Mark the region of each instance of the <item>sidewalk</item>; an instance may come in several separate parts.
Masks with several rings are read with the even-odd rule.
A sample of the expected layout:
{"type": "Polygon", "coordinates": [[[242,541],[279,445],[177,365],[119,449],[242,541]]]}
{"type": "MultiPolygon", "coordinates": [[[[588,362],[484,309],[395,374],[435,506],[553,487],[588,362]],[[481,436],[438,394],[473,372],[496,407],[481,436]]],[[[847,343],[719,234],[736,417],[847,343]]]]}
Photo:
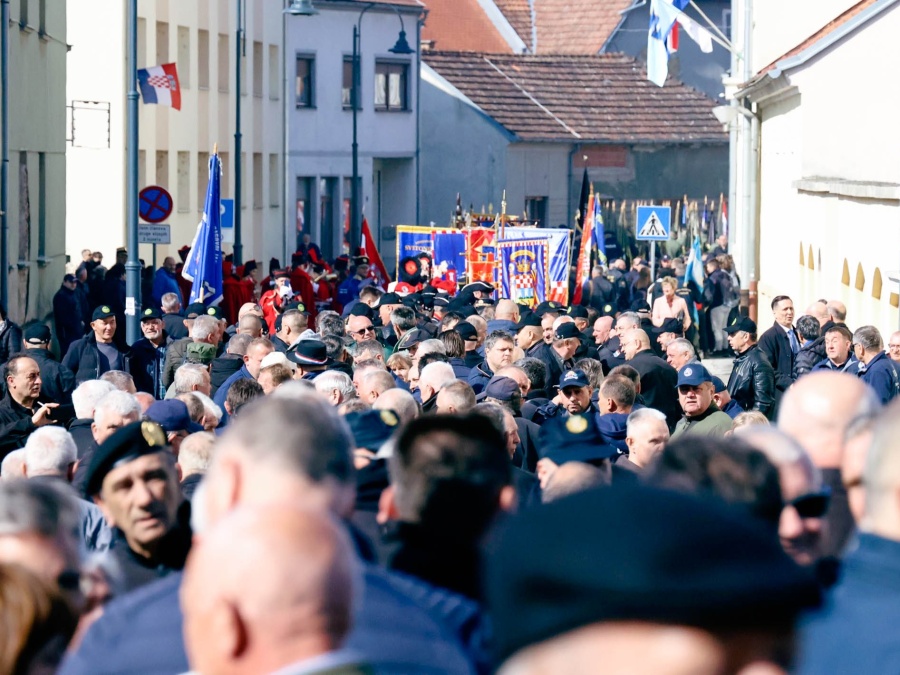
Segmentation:
{"type": "Polygon", "coordinates": [[[719,377],[727,385],[733,366],[733,358],[707,358],[702,361],[702,363],[712,375],[719,377]]]}

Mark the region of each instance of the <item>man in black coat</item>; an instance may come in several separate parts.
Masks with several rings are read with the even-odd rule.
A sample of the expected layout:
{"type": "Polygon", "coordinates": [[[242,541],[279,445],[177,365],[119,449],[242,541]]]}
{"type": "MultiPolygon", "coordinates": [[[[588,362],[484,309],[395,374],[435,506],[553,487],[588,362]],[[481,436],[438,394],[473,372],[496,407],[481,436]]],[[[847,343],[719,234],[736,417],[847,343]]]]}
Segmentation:
{"type": "Polygon", "coordinates": [[[793,382],[794,361],[796,354],[800,351],[801,343],[793,325],[794,315],[794,307],[791,298],[781,295],[774,298],[771,305],[775,318],[775,324],[759,337],[758,348],[765,355],[775,372],[775,410],[783,394],[793,382]]]}
{"type": "Polygon", "coordinates": [[[620,339],[628,364],[637,370],[641,377],[641,393],[645,406],[658,410],[664,414],[671,431],[682,416],[677,393],[677,371],[665,361],[652,352],[649,335],[642,329],[631,329],[620,339]]]}
{"type": "Polygon", "coordinates": [[[45,324],[36,321],[25,325],[23,332],[23,344],[28,356],[38,364],[42,381],[41,390],[43,400],[63,404],[71,404],[71,394],[75,387],[75,376],[70,369],[56,361],[49,349],[51,338],[50,330],[45,324]]]}
{"type": "Polygon", "coordinates": [[[66,274],[59,289],[53,297],[53,311],[57,338],[61,357],[66,354],[71,343],[83,336],[85,332],[83,300],[76,289],[78,282],[74,275],[66,274]]]}
{"type": "Polygon", "coordinates": [[[743,317],[725,329],[732,349],[738,354],[727,387],[730,395],[745,411],[756,410],[766,415],[770,420],[775,417],[775,373],[765,354],[760,350],[756,342],[756,324],[747,317],[743,317]]]}
{"type": "Polygon", "coordinates": [[[34,360],[26,356],[15,356],[6,365],[7,371],[5,377],[6,393],[0,402],[0,460],[15,449],[23,448],[29,435],[39,427],[52,423],[51,413],[59,405],[55,403],[40,403],[41,389],[40,367],[34,360]]]}
{"type": "Polygon", "coordinates": [[[151,307],[142,311],[140,323],[143,337],[132,345],[131,362],[131,373],[135,382],[135,386],[138,391],[146,392],[161,400],[165,397],[166,390],[162,383],[162,375],[167,347],[171,340],[165,330],[161,312],[151,307]]]}
{"type": "Polygon", "coordinates": [[[110,370],[121,370],[129,372],[129,355],[119,350],[114,342],[117,325],[115,313],[109,305],[102,305],[94,309],[91,324],[92,332],[72,343],[63,360],[63,364],[75,374],[76,385],[88,380],[97,379],[104,373],[110,370]]]}

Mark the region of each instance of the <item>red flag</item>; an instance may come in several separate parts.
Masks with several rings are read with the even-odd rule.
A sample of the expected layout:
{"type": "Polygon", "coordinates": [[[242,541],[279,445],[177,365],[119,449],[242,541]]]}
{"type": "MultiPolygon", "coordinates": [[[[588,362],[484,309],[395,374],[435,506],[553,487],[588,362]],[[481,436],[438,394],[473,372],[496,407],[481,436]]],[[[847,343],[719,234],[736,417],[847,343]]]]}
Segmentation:
{"type": "Polygon", "coordinates": [[[390,279],[385,266],[378,250],[376,243],[371,234],[367,220],[363,216],[361,227],[361,244],[360,248],[368,258],[370,262],[370,275],[376,280],[376,284],[385,290],[390,279]]]}
{"type": "Polygon", "coordinates": [[[573,297],[573,305],[577,305],[581,303],[584,282],[590,278],[590,265],[591,243],[594,227],[594,205],[595,197],[592,190],[587,201],[586,213],[582,218],[582,234],[580,250],[576,266],[576,272],[575,285],[573,297]]]}

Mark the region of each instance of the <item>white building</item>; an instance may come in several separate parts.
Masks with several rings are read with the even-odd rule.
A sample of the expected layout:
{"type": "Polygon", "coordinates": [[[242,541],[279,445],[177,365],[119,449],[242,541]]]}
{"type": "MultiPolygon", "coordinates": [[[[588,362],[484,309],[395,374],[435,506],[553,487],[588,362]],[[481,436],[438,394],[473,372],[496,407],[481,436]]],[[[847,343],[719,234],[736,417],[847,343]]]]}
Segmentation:
{"type": "MultiPolygon", "coordinates": [[[[767,327],[772,319],[769,303],[776,294],[792,295],[800,314],[814,298],[842,299],[848,306],[850,326],[874,325],[887,334],[898,326],[897,271],[900,267],[900,137],[895,117],[900,104],[900,83],[889,75],[900,60],[900,45],[895,37],[900,29],[900,11],[897,0],[866,0],[856,3],[845,2],[795,44],[782,44],[779,51],[739,93],[752,104],[761,122],[758,170],[758,226],[760,327],[767,327]]],[[[812,6],[762,0],[757,4],[760,17],[753,42],[768,44],[766,9],[779,12],[779,26],[791,26],[790,12],[805,13],[812,6]]],[[[826,3],[834,10],[835,2],[826,3]]]]}
{"type": "Polygon", "coordinates": [[[35,318],[46,319],[52,308],[52,297],[59,287],[65,272],[66,148],[66,107],[65,97],[67,34],[65,3],[42,0],[23,0],[10,5],[9,42],[9,96],[8,255],[11,270],[8,274],[8,308],[11,319],[20,323],[35,318]]]}
{"type": "MultiPolygon", "coordinates": [[[[208,175],[208,158],[216,143],[223,165],[222,198],[234,198],[234,158],[237,0],[138,0],[138,68],[176,62],[182,95],[181,110],[139,103],[139,188],[159,184],[173,195],[174,210],[167,222],[171,225],[171,246],[159,246],[159,260],[191,241],[203,208],[208,175]]],[[[66,249],[75,261],[84,247],[102,251],[108,260],[126,241],[126,147],[126,3],[121,0],[93,0],[89,9],[78,3],[68,3],[70,55],[66,96],[73,109],[73,138],[67,154],[68,197],[66,249]]],[[[243,259],[283,257],[286,251],[282,211],[282,15],[280,2],[245,2],[245,56],[241,59],[243,259]]],[[[140,256],[150,264],[150,246],[141,245],[140,256]]]]}
{"type": "Polygon", "coordinates": [[[295,232],[306,231],[321,245],[325,256],[337,256],[342,250],[342,226],[349,223],[352,168],[352,110],[349,97],[352,78],[353,27],[358,21],[361,28],[360,94],[358,116],[359,172],[361,187],[361,207],[389,269],[393,263],[393,225],[418,223],[417,184],[418,179],[419,79],[419,20],[424,7],[415,0],[393,0],[374,4],[360,19],[361,12],[369,3],[352,0],[320,0],[315,4],[320,13],[312,17],[289,17],[286,56],[294,87],[289,126],[289,202],[294,208],[295,232]],[[410,45],[417,53],[400,56],[389,51],[397,42],[401,26],[400,15],[410,45]]]}

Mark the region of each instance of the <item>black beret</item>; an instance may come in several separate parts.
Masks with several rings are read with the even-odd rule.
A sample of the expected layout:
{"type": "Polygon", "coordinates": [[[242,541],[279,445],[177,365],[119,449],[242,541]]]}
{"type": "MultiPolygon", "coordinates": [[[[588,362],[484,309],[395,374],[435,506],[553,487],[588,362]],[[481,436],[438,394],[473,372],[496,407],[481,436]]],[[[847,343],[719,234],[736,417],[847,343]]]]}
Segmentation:
{"type": "Polygon", "coordinates": [[[85,478],[86,494],[92,496],[100,491],[104,478],[112,469],[145,455],[167,450],[167,436],[160,425],[151,421],[139,421],[127,425],[117,430],[98,447],[91,458],[85,478]]]}
{"type": "Polygon", "coordinates": [[[719,501],[637,485],[592,489],[521,514],[505,522],[492,536],[485,571],[488,610],[494,622],[496,649],[501,660],[521,649],[590,624],[618,621],[694,626],[713,630],[773,628],[794,620],[801,611],[819,603],[820,592],[811,570],[803,570],[788,557],[769,529],[719,501]],[[542,555],[523,555],[523,551],[540,551],[542,555]]]}

